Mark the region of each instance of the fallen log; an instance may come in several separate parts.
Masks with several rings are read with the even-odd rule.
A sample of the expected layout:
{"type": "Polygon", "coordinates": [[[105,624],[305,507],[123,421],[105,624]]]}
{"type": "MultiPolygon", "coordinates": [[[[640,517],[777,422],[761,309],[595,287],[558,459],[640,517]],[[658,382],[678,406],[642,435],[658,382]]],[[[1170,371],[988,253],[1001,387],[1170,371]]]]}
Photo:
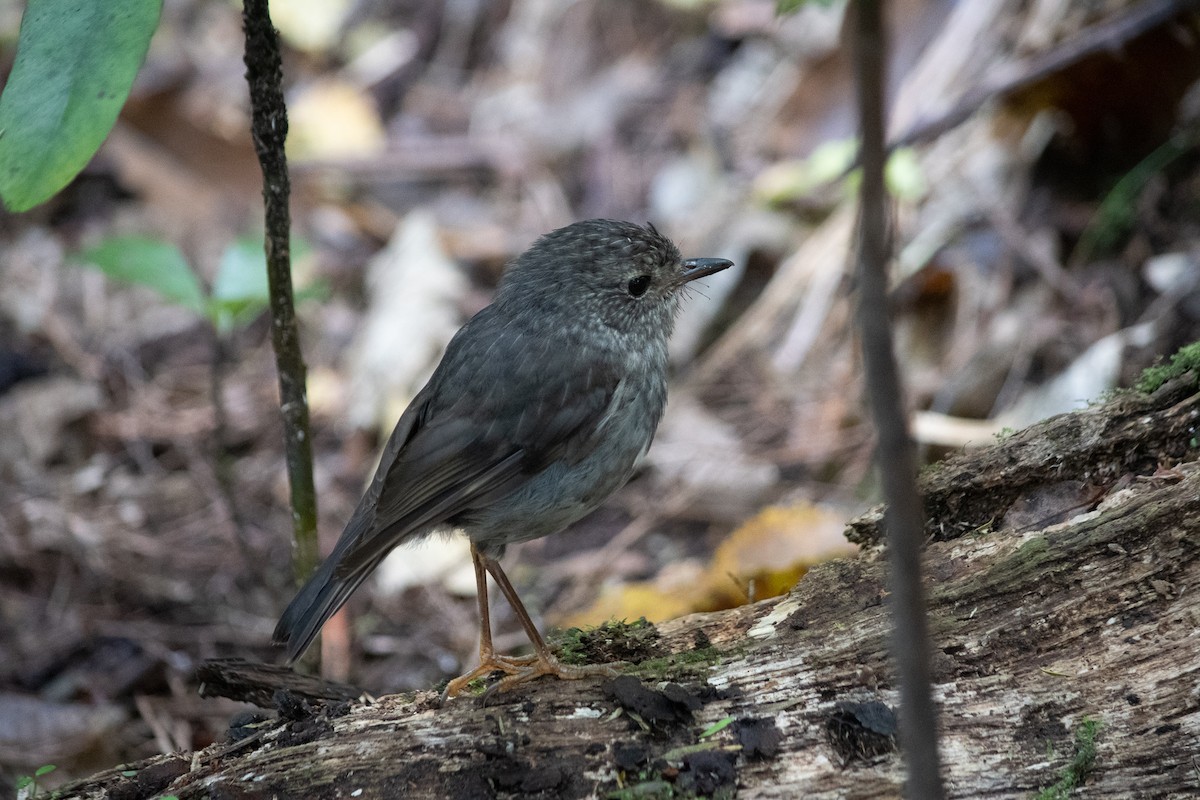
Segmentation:
{"type": "MultiPolygon", "coordinates": [[[[657,627],[611,625],[581,640],[586,658],[625,658],[625,675],[614,680],[538,681],[509,693],[442,700],[433,692],[354,700],[355,691],[319,686],[308,694],[302,681],[271,693],[270,669],[244,694],[276,705],[279,717],[238,727],[232,742],[119,767],[63,789],[70,798],[427,798],[724,797],[893,798],[901,795],[905,773],[895,743],[897,690],[887,659],[889,632],[885,560],[878,549],[818,565],[786,596],[722,612],[689,616],[657,627]]],[[[1200,461],[1196,461],[1200,400],[1193,384],[1175,382],[1149,397],[1132,397],[1040,424],[925,475],[927,507],[935,510],[925,559],[947,795],[963,798],[1065,797],[1078,786],[1091,798],[1182,798],[1200,793],[1200,461]],[[1065,492],[1041,489],[1069,481],[1079,485],[1065,492]]],[[[855,523],[861,533],[878,522],[855,523]]]]}

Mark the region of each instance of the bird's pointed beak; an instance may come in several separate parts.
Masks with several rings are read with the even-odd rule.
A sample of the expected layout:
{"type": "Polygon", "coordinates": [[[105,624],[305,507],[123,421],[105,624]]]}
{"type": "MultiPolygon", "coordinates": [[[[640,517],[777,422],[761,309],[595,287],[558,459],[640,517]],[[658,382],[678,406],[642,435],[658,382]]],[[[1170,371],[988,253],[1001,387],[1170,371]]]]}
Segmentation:
{"type": "Polygon", "coordinates": [[[693,280],[709,276],[732,266],[733,262],[725,259],[713,258],[692,258],[682,261],[683,271],[677,280],[675,285],[682,285],[693,280]]]}

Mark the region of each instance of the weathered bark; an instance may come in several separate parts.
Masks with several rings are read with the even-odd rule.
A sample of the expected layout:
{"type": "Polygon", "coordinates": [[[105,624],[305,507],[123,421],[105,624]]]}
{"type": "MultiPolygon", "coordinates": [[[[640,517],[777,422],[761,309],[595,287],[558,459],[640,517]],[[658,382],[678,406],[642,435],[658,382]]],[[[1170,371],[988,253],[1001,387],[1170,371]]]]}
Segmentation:
{"type": "MultiPolygon", "coordinates": [[[[818,566],[787,596],[724,612],[687,617],[661,626],[662,641],[647,645],[681,654],[664,672],[684,688],[642,697],[627,683],[539,681],[509,694],[440,702],[432,693],[326,706],[311,715],[298,701],[283,704],[292,721],[271,723],[243,742],[155,760],[128,778],[118,769],[71,788],[67,797],[261,797],[603,797],[620,788],[738,797],[891,798],[901,795],[903,776],[886,709],[898,699],[887,660],[888,622],[882,557],[872,552],[818,566]],[[701,732],[729,716],[736,721],[702,740],[701,732]]],[[[930,581],[930,626],[935,647],[935,694],[941,708],[942,750],[949,797],[1027,798],[1067,776],[1088,719],[1098,723],[1094,762],[1079,757],[1081,796],[1111,798],[1188,798],[1200,791],[1200,590],[1200,467],[1192,432],[1181,443],[1194,459],[1165,471],[1137,444],[1145,474],[1108,493],[1095,509],[1048,528],[979,532],[929,544],[923,562],[930,581]]],[[[995,517],[1020,498],[985,478],[1013,468],[1012,454],[1035,446],[1036,432],[1026,432],[972,458],[977,472],[934,473],[937,481],[962,480],[967,491],[1006,493],[995,517]]],[[[1086,415],[1116,414],[1094,441],[1097,453],[1113,453],[1114,432],[1132,424],[1126,400],[1086,415]]],[[[1053,466],[1056,479],[1090,480],[1099,471],[1068,447],[1053,466]]],[[[1171,420],[1200,418],[1198,396],[1155,395],[1171,420]]],[[[637,667],[647,687],[658,688],[664,660],[637,667]]],[[[1043,425],[1043,438],[1066,424],[1059,418],[1043,425]]],[[[1143,426],[1143,441],[1158,436],[1143,426]]]]}
{"type": "MultiPolygon", "coordinates": [[[[1159,463],[1171,464],[1195,458],[1197,427],[1200,422],[1200,401],[1194,378],[1189,374],[1163,385],[1151,396],[1138,393],[1120,394],[1104,405],[1056,416],[1004,438],[994,446],[960,453],[930,467],[921,478],[929,537],[944,540],[995,526],[1019,498],[1068,480],[1099,488],[1109,487],[1126,476],[1152,474],[1159,463]]],[[[868,546],[882,541],[880,508],[851,522],[846,536],[854,541],[868,546]]]]}

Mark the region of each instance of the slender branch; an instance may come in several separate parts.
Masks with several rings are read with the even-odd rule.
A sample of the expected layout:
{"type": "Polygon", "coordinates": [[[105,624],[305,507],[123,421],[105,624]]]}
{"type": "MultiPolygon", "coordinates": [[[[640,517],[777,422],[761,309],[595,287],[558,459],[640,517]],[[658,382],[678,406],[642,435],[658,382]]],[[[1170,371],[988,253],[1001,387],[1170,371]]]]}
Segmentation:
{"type": "Polygon", "coordinates": [[[888,310],[886,269],[889,253],[886,194],[884,185],[885,139],[883,100],[885,46],[880,0],[858,0],[855,5],[854,46],[860,120],[862,171],[858,252],[859,309],[868,395],[879,438],[877,455],[887,506],[885,517],[889,555],[889,585],[894,623],[892,649],[900,683],[901,711],[901,739],[909,771],[906,793],[908,797],[935,800],[945,797],[939,770],[937,715],[931,696],[928,635],[920,557],[923,534],[923,511],[916,483],[916,455],[904,412],[903,389],[894,354],[888,310]]]}
{"type": "Polygon", "coordinates": [[[297,322],[295,318],[290,259],[290,185],[284,148],[288,125],[281,83],[281,59],[278,35],[271,22],[267,0],[244,0],[245,57],[252,110],[252,133],[263,174],[263,194],[265,206],[265,244],[272,323],[272,339],[278,372],[285,437],[285,450],[290,489],[294,531],[294,574],[300,583],[312,573],[317,563],[316,500],[313,479],[313,462],[306,391],[306,370],[300,347],[297,322]]]}

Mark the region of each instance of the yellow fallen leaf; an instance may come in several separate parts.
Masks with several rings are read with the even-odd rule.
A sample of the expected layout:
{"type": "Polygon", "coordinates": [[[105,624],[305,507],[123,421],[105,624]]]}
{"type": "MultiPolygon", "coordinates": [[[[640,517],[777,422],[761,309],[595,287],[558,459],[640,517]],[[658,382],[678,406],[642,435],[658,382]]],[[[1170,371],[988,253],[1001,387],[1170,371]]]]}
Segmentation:
{"type": "Polygon", "coordinates": [[[755,600],[776,596],[789,591],[811,566],[827,559],[856,552],[857,547],[843,537],[845,516],[822,507],[805,504],[768,507],[734,531],[717,549],[707,567],[671,564],[653,581],[624,584],[606,589],[591,607],[562,621],[563,626],[595,625],[611,619],[636,619],[643,616],[653,623],[695,612],[731,608],[748,601],[748,590],[752,585],[755,600]]]}
{"type": "Polygon", "coordinates": [[[845,517],[825,508],[807,504],[789,506],[771,506],[761,511],[726,538],[714,553],[709,573],[714,588],[723,587],[721,608],[733,607],[746,599],[745,591],[731,591],[732,577],[740,587],[749,587],[752,582],[755,600],[784,594],[800,579],[810,566],[826,559],[855,552],[857,547],[844,538],[845,517]]]}

